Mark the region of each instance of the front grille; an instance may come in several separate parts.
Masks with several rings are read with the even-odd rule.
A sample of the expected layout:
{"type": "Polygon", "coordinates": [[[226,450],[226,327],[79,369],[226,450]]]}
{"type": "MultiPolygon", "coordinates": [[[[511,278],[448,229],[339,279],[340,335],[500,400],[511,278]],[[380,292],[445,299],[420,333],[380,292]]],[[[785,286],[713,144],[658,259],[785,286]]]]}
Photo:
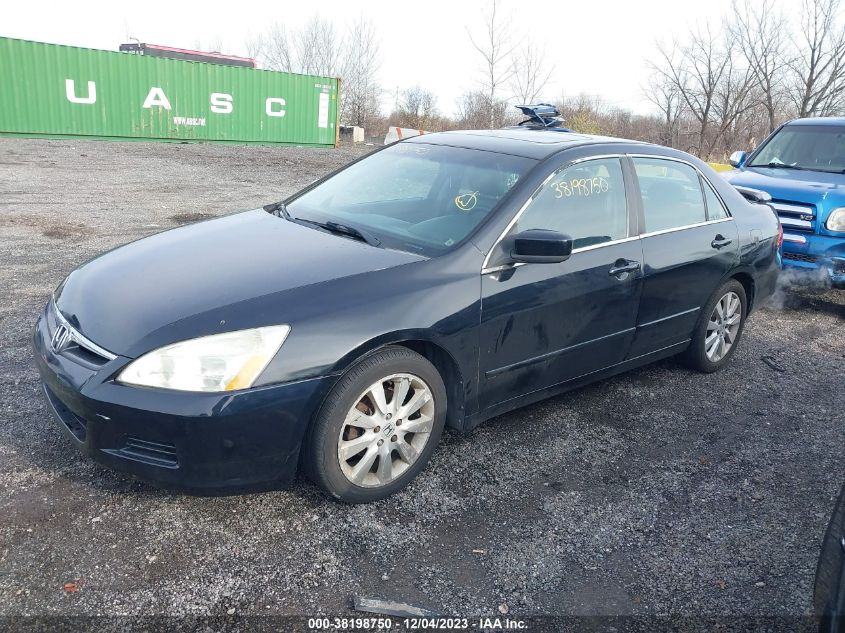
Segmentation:
{"type": "Polygon", "coordinates": [[[77,440],[84,443],[87,436],[87,421],[74,413],[66,406],[61,401],[50,388],[44,385],[44,391],[52,407],[56,413],[59,419],[77,440]]]}
{"type": "Polygon", "coordinates": [[[112,454],[160,467],[169,468],[178,468],[179,464],[175,445],[167,443],[162,443],[145,440],[130,435],[121,449],[106,451],[112,454]]]}
{"type": "Polygon", "coordinates": [[[777,200],[770,203],[777,213],[784,230],[788,231],[813,232],[815,223],[815,206],[794,202],[777,200]]]}
{"type": "Polygon", "coordinates": [[[85,347],[80,344],[77,343],[65,349],[63,353],[70,358],[80,364],[88,367],[92,369],[99,368],[107,363],[108,359],[85,347]]]}
{"type": "Polygon", "coordinates": [[[804,262],[809,263],[816,263],[819,258],[814,255],[802,254],[798,253],[784,252],[782,257],[785,259],[804,262]]]}

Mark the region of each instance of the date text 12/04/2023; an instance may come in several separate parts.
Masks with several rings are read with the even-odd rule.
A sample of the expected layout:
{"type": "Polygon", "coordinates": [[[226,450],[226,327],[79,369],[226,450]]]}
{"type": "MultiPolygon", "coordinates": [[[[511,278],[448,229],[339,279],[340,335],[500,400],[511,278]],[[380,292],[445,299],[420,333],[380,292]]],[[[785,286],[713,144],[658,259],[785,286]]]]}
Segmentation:
{"type": "Polygon", "coordinates": [[[496,617],[482,617],[475,619],[456,617],[408,617],[399,619],[388,617],[358,618],[322,617],[318,618],[309,618],[307,624],[309,631],[326,631],[339,630],[344,631],[357,630],[361,631],[378,630],[389,630],[396,624],[400,624],[407,630],[527,630],[529,623],[520,619],[496,617]]]}

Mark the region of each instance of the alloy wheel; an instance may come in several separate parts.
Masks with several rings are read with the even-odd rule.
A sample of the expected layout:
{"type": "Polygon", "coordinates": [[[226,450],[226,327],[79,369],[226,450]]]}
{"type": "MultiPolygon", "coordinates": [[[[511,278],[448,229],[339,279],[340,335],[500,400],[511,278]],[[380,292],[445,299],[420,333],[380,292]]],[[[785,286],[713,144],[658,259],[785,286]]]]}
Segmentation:
{"type": "Polygon", "coordinates": [[[707,358],[714,363],[718,362],[728,354],[735,341],[740,329],[742,317],[742,303],[737,293],[730,291],[721,297],[714,307],[708,323],[705,336],[704,347],[707,358]]]}
{"type": "Polygon", "coordinates": [[[338,439],[338,459],[342,472],[351,483],[363,487],[380,487],[388,484],[400,476],[417,461],[430,437],[435,417],[435,404],[431,389],[421,378],[412,374],[402,373],[388,376],[372,384],[358,398],[347,414],[338,439]]]}

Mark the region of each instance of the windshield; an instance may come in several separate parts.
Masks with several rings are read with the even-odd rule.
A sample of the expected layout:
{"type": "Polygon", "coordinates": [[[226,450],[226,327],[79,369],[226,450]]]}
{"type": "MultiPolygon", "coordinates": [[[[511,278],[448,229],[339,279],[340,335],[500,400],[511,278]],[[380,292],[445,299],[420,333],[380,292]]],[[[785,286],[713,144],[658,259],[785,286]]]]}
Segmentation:
{"type": "Polygon", "coordinates": [[[468,236],[494,208],[499,201],[537,162],[531,159],[485,151],[417,143],[399,143],[369,156],[338,173],[289,203],[286,208],[291,218],[323,223],[330,221],[353,227],[376,237],[384,247],[421,253],[430,256],[445,252],[468,236]]]}
{"type": "Polygon", "coordinates": [[[760,150],[749,165],[752,167],[777,166],[781,165],[801,169],[832,172],[845,172],[845,127],[816,125],[790,125],[783,128],[767,143],[760,150]]]}

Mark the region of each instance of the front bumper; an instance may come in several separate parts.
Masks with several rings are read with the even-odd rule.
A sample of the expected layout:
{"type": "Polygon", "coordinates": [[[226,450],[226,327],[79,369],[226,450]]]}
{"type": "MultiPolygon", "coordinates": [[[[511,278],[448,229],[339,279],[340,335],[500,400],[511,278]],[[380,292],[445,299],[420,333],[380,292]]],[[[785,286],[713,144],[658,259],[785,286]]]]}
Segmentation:
{"type": "Polygon", "coordinates": [[[817,275],[828,281],[835,287],[845,288],[845,239],[808,233],[791,233],[787,231],[784,235],[783,250],[783,265],[792,269],[817,275]]]}
{"type": "Polygon", "coordinates": [[[118,357],[97,368],[85,366],[67,355],[54,353],[50,344],[52,333],[49,304],[37,320],[33,341],[36,362],[49,408],[65,433],[82,452],[104,465],[162,485],[203,492],[283,485],[289,483],[296,474],[300,449],[308,422],[333,381],[330,376],[228,393],[190,393],[133,387],[114,382],[113,378],[131,359],[118,357]]]}

